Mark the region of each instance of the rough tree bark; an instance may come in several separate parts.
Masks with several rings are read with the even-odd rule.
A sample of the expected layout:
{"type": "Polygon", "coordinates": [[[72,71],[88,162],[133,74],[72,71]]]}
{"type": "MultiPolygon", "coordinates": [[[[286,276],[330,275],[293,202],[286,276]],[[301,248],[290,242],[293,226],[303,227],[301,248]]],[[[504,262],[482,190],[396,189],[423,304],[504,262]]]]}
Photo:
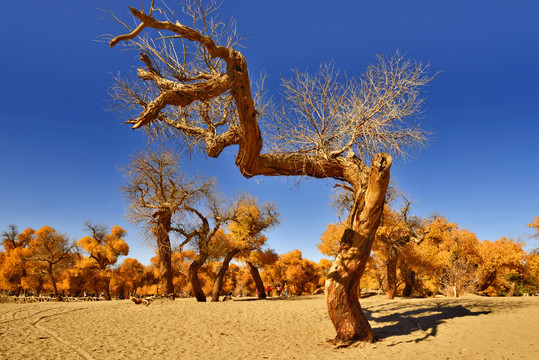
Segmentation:
{"type": "Polygon", "coordinates": [[[264,285],[259,273],[258,269],[252,262],[248,261],[246,263],[249,269],[251,275],[255,283],[255,286],[258,293],[258,298],[261,299],[266,299],[267,296],[266,293],[264,285]]]}
{"type": "Polygon", "coordinates": [[[341,241],[341,247],[326,280],[326,301],[330,317],[337,332],[337,337],[333,340],[337,344],[346,344],[357,340],[371,342],[375,339],[370,325],[362,310],[357,295],[359,283],[369,257],[375,233],[380,221],[390,176],[391,157],[386,154],[377,154],[372,161],[369,179],[366,188],[360,188],[355,197],[354,203],[348,221],[348,225],[341,241]]]}
{"type": "Polygon", "coordinates": [[[169,235],[171,227],[171,222],[172,214],[166,210],[157,211],[153,216],[155,218],[156,222],[152,229],[157,241],[159,263],[162,285],[164,289],[164,293],[170,295],[174,298],[173,274],[172,269],[172,249],[169,235]]]}
{"type": "Polygon", "coordinates": [[[212,296],[211,301],[214,302],[218,302],[220,293],[222,289],[224,277],[228,269],[230,261],[242,250],[238,249],[233,249],[227,253],[220,268],[215,281],[212,292],[212,296]]]}

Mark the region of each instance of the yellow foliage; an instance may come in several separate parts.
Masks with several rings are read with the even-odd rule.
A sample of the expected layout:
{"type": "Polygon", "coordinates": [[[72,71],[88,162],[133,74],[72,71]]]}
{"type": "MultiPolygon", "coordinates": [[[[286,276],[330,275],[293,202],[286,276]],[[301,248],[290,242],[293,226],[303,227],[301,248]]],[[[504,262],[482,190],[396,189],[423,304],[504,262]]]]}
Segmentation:
{"type": "Polygon", "coordinates": [[[539,216],[536,216],[533,221],[528,224],[528,227],[535,229],[537,233],[538,232],[539,234],[539,216]]]}
{"type": "Polygon", "coordinates": [[[526,259],[525,268],[525,273],[528,279],[537,287],[539,287],[539,254],[529,254],[526,259]]]}
{"type": "MultiPolygon", "coordinates": [[[[304,293],[313,293],[319,286],[319,281],[321,277],[325,276],[324,271],[319,269],[316,263],[307,259],[303,259],[301,251],[296,249],[280,256],[278,260],[273,264],[266,267],[265,271],[261,274],[265,283],[275,286],[278,284],[288,284],[289,288],[291,294],[300,295],[304,293]]],[[[322,262],[322,266],[328,266],[328,262],[322,262]]]]}
{"type": "Polygon", "coordinates": [[[260,250],[268,239],[260,233],[278,223],[278,215],[274,209],[274,205],[267,203],[260,207],[254,197],[245,196],[239,200],[238,208],[236,210],[234,219],[228,226],[230,237],[229,241],[231,248],[235,248],[249,251],[260,250]]]}
{"type": "Polygon", "coordinates": [[[504,268],[511,269],[517,269],[522,267],[524,261],[525,255],[523,248],[523,244],[503,237],[493,242],[488,240],[484,240],[479,247],[479,250],[481,258],[481,266],[489,270],[504,268]]]}
{"type": "Polygon", "coordinates": [[[317,245],[320,252],[325,255],[333,258],[336,256],[339,249],[341,239],[344,233],[345,227],[343,223],[337,223],[335,224],[329,224],[324,232],[321,236],[320,242],[317,245]]]}
{"type": "Polygon", "coordinates": [[[111,232],[103,237],[99,237],[93,238],[89,236],[85,236],[78,241],[77,245],[88,252],[91,259],[97,263],[99,267],[103,270],[116,263],[120,255],[127,255],[129,251],[129,248],[126,242],[121,237],[125,235],[126,231],[119,226],[116,225],[112,227],[111,232]]]}

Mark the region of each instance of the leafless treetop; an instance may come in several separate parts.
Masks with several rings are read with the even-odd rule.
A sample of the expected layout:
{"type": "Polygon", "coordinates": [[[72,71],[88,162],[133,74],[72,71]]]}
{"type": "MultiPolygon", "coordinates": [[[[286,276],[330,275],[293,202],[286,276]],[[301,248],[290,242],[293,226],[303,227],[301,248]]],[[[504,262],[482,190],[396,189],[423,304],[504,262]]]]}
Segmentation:
{"type": "Polygon", "coordinates": [[[120,19],[115,19],[127,28],[128,33],[111,38],[110,45],[124,44],[139,51],[144,66],[137,69],[137,80],[116,76],[117,83],[110,92],[117,105],[132,115],[127,121],[134,129],[145,127],[151,136],[181,136],[189,147],[200,145],[208,156],[216,157],[229,145],[239,145],[236,164],[244,176],[269,175],[287,175],[329,178],[345,181],[356,189],[361,187],[367,168],[363,162],[378,152],[385,151],[402,157],[425,145],[427,132],[421,129],[417,120],[422,111],[423,99],[419,91],[430,82],[428,66],[410,59],[398,52],[391,57],[379,56],[376,64],[369,66],[360,79],[350,78],[336,70],[333,64],[322,65],[316,73],[295,71],[293,77],[282,81],[284,97],[269,110],[259,91],[253,95],[245,58],[237,49],[238,40],[234,24],[227,26],[215,19],[217,2],[183,1],[183,12],[177,15],[170,7],[156,8],[153,2],[149,12],[129,8],[138,25],[132,28],[120,19]],[[259,127],[260,114],[267,114],[264,139],[259,127]],[[266,142],[263,153],[263,138],[266,142]]]}

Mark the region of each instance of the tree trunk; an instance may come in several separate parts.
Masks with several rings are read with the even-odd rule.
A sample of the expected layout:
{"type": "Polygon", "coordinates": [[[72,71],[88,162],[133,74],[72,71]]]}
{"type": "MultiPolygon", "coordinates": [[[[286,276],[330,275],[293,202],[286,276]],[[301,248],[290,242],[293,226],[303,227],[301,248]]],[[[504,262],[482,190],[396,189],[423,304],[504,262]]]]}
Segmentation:
{"type": "Polygon", "coordinates": [[[259,273],[258,268],[251,262],[247,261],[246,263],[248,266],[251,275],[255,283],[256,288],[258,293],[258,298],[261,299],[266,299],[266,294],[264,285],[259,273]]]}
{"type": "Polygon", "coordinates": [[[49,265],[48,273],[51,280],[52,288],[53,286],[54,296],[55,298],[59,298],[59,296],[58,292],[55,278],[53,273],[52,264],[49,265]]]}
{"type": "Polygon", "coordinates": [[[189,278],[193,292],[198,302],[206,302],[206,296],[201,287],[200,282],[198,276],[198,272],[205,262],[207,258],[198,256],[200,257],[192,262],[189,268],[189,278]]]}
{"type": "Polygon", "coordinates": [[[405,285],[402,294],[403,297],[408,297],[412,295],[413,287],[414,289],[415,277],[415,271],[410,271],[405,274],[405,285]]]}
{"type": "Polygon", "coordinates": [[[347,226],[340,243],[340,249],[326,280],[326,301],[330,318],[336,330],[337,335],[333,342],[337,344],[347,345],[355,341],[373,342],[374,338],[372,330],[361,308],[357,295],[360,279],[365,269],[370,253],[375,233],[379,225],[381,217],[390,176],[391,157],[386,154],[378,154],[372,159],[368,182],[362,189],[356,189],[356,196],[347,222],[347,226]]]}
{"type": "Polygon", "coordinates": [[[161,279],[161,283],[165,294],[171,294],[174,299],[173,275],[172,268],[172,260],[171,262],[172,252],[169,234],[171,223],[172,214],[168,211],[162,210],[155,213],[153,217],[157,219],[157,225],[153,227],[153,232],[156,237],[158,248],[158,254],[161,279]]]}
{"type": "Polygon", "coordinates": [[[242,250],[239,249],[234,249],[227,253],[224,259],[221,267],[217,275],[212,292],[212,297],[211,302],[218,302],[220,293],[222,289],[224,277],[228,269],[230,261],[242,250]]]}
{"type": "Polygon", "coordinates": [[[485,270],[481,276],[478,285],[478,291],[484,291],[493,283],[496,278],[497,272],[496,270],[490,271],[485,270]]]}
{"type": "Polygon", "coordinates": [[[387,284],[386,299],[394,299],[396,291],[397,275],[398,251],[395,249],[388,249],[388,256],[386,264],[387,276],[387,284]]]}
{"type": "Polygon", "coordinates": [[[43,286],[44,280],[42,275],[41,274],[38,281],[38,285],[36,289],[37,296],[40,296],[43,286]]]}
{"type": "Polygon", "coordinates": [[[110,290],[110,286],[111,278],[109,277],[105,277],[104,280],[104,285],[105,299],[107,300],[111,300],[110,290]]]}

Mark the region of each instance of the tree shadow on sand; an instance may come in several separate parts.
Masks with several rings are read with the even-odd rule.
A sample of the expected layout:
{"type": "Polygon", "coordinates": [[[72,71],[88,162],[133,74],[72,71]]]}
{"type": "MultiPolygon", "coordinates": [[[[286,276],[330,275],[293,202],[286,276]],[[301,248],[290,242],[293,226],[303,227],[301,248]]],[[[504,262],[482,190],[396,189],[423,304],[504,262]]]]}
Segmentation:
{"type": "Polygon", "coordinates": [[[393,346],[399,343],[412,342],[419,342],[437,335],[439,325],[451,319],[489,314],[493,311],[483,308],[478,311],[471,310],[460,304],[425,303],[415,304],[403,304],[400,302],[394,302],[366,308],[368,309],[362,309],[373,326],[373,332],[376,339],[381,340],[395,336],[411,335],[417,333],[415,338],[398,342],[388,346],[393,346]],[[379,312],[390,313],[389,315],[376,316],[379,312]]]}

